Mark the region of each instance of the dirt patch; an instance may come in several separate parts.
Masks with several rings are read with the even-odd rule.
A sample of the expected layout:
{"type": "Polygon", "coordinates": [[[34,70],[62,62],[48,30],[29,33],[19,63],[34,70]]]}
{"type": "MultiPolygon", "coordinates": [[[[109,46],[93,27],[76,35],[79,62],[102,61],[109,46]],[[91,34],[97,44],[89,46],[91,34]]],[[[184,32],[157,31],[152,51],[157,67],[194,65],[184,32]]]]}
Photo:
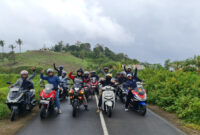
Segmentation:
{"type": "Polygon", "coordinates": [[[0,135],[15,135],[17,131],[18,131],[22,128],[35,116],[36,116],[37,113],[38,115],[39,109],[37,105],[32,111],[33,112],[27,113],[23,116],[19,117],[13,122],[12,122],[8,119],[4,120],[0,120],[0,135]]]}
{"type": "Polygon", "coordinates": [[[177,114],[170,113],[165,111],[161,108],[157,106],[152,105],[148,105],[148,108],[152,110],[152,111],[156,113],[167,120],[178,128],[180,129],[189,135],[200,135],[200,131],[198,130],[193,129],[190,127],[186,127],[183,122],[183,121],[179,119],[176,115],[177,114]]]}

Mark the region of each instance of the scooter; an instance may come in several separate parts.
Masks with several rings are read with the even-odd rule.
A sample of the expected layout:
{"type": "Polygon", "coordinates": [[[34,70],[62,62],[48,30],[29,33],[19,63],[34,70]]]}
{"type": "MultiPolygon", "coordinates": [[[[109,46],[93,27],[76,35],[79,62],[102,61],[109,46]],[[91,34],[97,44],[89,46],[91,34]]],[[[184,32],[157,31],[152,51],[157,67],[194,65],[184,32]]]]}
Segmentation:
{"type": "MultiPolygon", "coordinates": [[[[11,87],[7,97],[6,103],[11,112],[10,120],[13,121],[15,120],[15,116],[21,114],[23,114],[26,110],[31,111],[34,107],[36,102],[35,95],[35,90],[33,89],[29,90],[21,89],[23,88],[14,87],[12,89],[11,87]],[[27,104],[26,100],[27,98],[26,99],[27,94],[25,93],[30,92],[29,94],[30,98],[30,104],[27,104]],[[27,108],[28,106],[28,110],[27,108]]],[[[7,84],[11,84],[9,81],[7,84]]]]}
{"type": "Polygon", "coordinates": [[[139,82],[137,82],[137,88],[136,88],[132,90],[131,91],[133,95],[133,96],[129,104],[130,109],[131,108],[142,115],[143,116],[147,115],[146,114],[146,109],[147,111],[146,107],[147,95],[145,89],[143,87],[143,83],[139,82]]]}
{"type": "Polygon", "coordinates": [[[112,112],[115,106],[115,94],[114,90],[116,90],[111,86],[106,86],[102,87],[102,107],[101,107],[104,113],[105,113],[109,116],[107,117],[110,117],[112,116],[112,112]]]}
{"type": "Polygon", "coordinates": [[[43,119],[47,118],[48,114],[54,112],[56,107],[55,100],[55,96],[56,92],[57,91],[53,90],[53,85],[51,84],[46,84],[44,89],[41,91],[40,96],[40,102],[39,106],[40,110],[40,118],[43,119]]]}
{"type": "Polygon", "coordinates": [[[74,84],[71,90],[69,91],[70,101],[73,109],[72,114],[73,117],[76,117],[79,109],[82,104],[83,104],[83,100],[84,90],[82,88],[82,84],[74,84]]]}

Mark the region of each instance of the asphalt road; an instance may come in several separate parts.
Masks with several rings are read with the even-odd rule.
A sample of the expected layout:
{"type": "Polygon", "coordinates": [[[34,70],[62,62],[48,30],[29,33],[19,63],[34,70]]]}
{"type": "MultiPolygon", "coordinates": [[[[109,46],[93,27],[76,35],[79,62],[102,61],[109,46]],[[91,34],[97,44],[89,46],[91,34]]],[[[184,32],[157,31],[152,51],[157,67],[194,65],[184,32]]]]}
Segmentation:
{"type": "Polygon", "coordinates": [[[104,123],[101,122],[99,114],[96,113],[96,100],[94,99],[89,102],[89,111],[85,111],[83,107],[79,114],[78,118],[72,118],[72,108],[68,101],[62,104],[62,109],[63,113],[60,115],[48,117],[46,120],[40,120],[39,114],[28,124],[20,131],[16,135],[104,135],[102,134],[107,133],[110,135],[167,135],[184,135],[184,133],[159,116],[149,110],[148,109],[147,116],[143,117],[136,113],[132,111],[126,112],[124,110],[124,105],[119,102],[116,103],[116,107],[113,113],[112,118],[108,118],[105,114],[102,118],[106,122],[104,123]],[[105,125],[104,130],[102,129],[105,125]],[[104,131],[107,130],[107,132],[104,131]]]}

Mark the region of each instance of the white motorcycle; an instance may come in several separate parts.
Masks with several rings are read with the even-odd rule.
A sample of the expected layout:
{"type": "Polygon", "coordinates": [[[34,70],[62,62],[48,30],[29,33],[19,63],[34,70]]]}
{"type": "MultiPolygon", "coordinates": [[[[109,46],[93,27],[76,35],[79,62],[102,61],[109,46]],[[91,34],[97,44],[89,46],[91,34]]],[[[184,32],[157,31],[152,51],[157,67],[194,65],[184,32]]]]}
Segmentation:
{"type": "Polygon", "coordinates": [[[101,107],[103,111],[103,112],[107,113],[108,117],[111,117],[112,115],[112,110],[114,109],[115,105],[115,94],[114,90],[116,90],[111,86],[104,86],[102,89],[102,107],[101,107]]]}

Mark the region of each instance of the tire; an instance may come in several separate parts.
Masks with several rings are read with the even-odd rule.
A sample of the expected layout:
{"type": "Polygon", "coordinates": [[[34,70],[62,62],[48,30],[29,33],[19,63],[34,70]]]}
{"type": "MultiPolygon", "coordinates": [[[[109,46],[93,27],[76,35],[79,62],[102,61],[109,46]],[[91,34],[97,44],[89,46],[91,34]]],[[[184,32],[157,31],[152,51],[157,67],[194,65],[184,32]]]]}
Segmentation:
{"type": "Polygon", "coordinates": [[[147,111],[146,107],[142,107],[140,111],[140,114],[143,116],[145,116],[147,111]]]}
{"type": "Polygon", "coordinates": [[[46,108],[43,104],[41,107],[40,116],[41,120],[45,119],[47,116],[46,108]]]}
{"type": "Polygon", "coordinates": [[[13,121],[15,120],[16,110],[17,109],[12,109],[11,114],[10,120],[13,121]]]}
{"type": "Polygon", "coordinates": [[[73,107],[72,116],[75,117],[77,116],[77,108],[75,107],[73,107]]]}
{"type": "Polygon", "coordinates": [[[108,112],[107,113],[109,118],[111,118],[112,114],[112,107],[108,107],[108,112]]]}

